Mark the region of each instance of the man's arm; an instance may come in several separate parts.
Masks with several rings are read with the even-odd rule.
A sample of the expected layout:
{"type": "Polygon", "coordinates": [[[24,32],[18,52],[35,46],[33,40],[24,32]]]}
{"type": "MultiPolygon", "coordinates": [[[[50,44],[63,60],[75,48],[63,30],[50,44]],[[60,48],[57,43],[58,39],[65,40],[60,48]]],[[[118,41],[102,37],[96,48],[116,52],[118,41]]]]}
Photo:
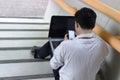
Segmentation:
{"type": "MultiPolygon", "coordinates": [[[[65,47],[64,49],[65,45],[62,43],[55,49],[54,54],[51,60],[50,59],[50,64],[53,69],[57,69],[62,66],[64,65],[64,61],[65,49],[64,51],[65,47]]],[[[64,40],[68,40],[68,39],[67,35],[69,34],[65,34],[64,39],[64,40]]]]}
{"type": "Polygon", "coordinates": [[[64,59],[63,55],[64,53],[63,44],[60,44],[55,50],[53,54],[53,56],[51,60],[50,59],[50,64],[53,69],[57,69],[61,66],[64,65],[64,59]]]}

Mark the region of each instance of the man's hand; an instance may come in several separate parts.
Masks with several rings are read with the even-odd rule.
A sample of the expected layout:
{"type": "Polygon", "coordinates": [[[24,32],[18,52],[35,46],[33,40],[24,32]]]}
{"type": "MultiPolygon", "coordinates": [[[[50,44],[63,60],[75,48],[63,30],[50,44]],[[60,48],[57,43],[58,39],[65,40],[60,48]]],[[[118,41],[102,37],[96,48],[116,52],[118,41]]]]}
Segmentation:
{"type": "Polygon", "coordinates": [[[68,40],[68,34],[65,34],[64,39],[64,40],[68,40]]]}

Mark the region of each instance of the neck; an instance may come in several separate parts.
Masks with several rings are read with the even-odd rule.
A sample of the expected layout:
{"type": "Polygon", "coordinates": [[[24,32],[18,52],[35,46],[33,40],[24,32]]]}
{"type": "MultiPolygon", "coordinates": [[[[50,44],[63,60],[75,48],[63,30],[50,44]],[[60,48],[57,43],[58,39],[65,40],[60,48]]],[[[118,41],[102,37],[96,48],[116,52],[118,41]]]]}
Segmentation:
{"type": "Polygon", "coordinates": [[[91,33],[93,31],[91,30],[83,30],[83,29],[79,31],[78,34],[79,35],[80,34],[84,34],[91,33]]]}

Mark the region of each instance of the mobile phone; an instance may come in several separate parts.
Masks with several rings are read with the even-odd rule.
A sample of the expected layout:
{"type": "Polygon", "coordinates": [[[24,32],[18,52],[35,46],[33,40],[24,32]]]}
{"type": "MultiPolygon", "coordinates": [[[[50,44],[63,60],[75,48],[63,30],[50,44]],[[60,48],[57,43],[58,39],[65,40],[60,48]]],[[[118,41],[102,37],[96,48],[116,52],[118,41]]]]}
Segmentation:
{"type": "Polygon", "coordinates": [[[74,37],[75,39],[75,34],[74,30],[68,30],[68,37],[71,41],[74,37]]]}

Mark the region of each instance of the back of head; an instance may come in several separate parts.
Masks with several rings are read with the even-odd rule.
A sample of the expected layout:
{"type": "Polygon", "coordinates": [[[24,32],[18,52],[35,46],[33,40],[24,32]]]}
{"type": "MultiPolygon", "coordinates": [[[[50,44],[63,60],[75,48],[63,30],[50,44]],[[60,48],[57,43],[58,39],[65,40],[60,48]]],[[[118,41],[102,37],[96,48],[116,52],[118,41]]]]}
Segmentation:
{"type": "Polygon", "coordinates": [[[84,7],[84,8],[81,9],[76,12],[75,15],[76,22],[80,24],[78,25],[80,25],[82,29],[93,29],[95,25],[97,15],[96,14],[92,9],[84,7]]]}

